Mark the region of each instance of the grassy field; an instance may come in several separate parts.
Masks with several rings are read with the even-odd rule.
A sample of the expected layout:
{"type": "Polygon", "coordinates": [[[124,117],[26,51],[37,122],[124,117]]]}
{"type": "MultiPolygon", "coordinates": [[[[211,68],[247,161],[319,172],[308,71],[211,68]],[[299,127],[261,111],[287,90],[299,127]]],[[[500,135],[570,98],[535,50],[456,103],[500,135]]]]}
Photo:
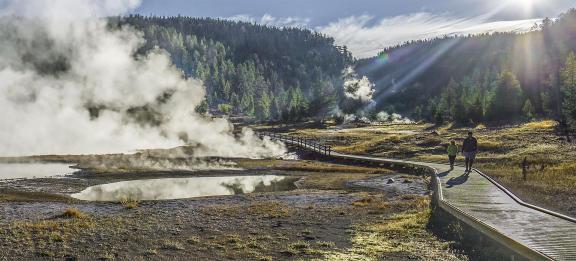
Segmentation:
{"type": "MultiPolygon", "coordinates": [[[[555,131],[556,121],[537,121],[520,125],[494,128],[481,125],[473,129],[465,128],[457,128],[450,125],[438,127],[430,124],[362,126],[305,125],[313,127],[303,128],[299,126],[267,126],[258,128],[278,131],[317,140],[331,146],[337,151],[354,154],[367,154],[384,157],[409,159],[432,162],[446,162],[447,158],[445,154],[446,146],[452,138],[460,145],[469,130],[473,131],[478,139],[480,149],[476,167],[495,178],[513,191],[526,201],[571,215],[576,216],[576,175],[576,146],[565,141],[563,137],[557,135],[555,131]],[[522,163],[525,157],[528,164],[525,181],[522,172],[522,163]]],[[[459,156],[458,161],[464,160],[459,156]]]]}

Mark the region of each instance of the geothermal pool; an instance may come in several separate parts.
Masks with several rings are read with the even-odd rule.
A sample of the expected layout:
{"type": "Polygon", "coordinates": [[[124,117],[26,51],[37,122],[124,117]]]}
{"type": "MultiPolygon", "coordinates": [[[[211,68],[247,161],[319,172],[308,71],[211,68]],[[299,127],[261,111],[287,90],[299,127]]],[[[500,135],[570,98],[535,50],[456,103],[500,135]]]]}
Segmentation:
{"type": "Polygon", "coordinates": [[[261,192],[286,191],[296,189],[295,182],[297,178],[273,175],[264,175],[262,176],[236,176],[214,177],[172,178],[140,180],[126,181],[93,186],[71,196],[77,199],[91,201],[119,201],[123,199],[150,200],[162,200],[192,198],[197,197],[230,195],[261,192]]]}
{"type": "Polygon", "coordinates": [[[66,175],[75,172],[75,170],[70,168],[70,164],[52,163],[0,163],[0,180],[8,179],[27,178],[38,178],[56,176],[66,175]]]}

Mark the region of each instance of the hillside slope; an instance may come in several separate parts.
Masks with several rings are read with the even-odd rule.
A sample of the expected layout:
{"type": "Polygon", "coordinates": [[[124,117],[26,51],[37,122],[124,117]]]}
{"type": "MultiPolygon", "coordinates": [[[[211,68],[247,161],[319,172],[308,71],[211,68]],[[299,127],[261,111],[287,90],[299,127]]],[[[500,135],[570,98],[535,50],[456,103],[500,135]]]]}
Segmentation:
{"type": "Polygon", "coordinates": [[[447,37],[424,41],[416,41],[383,50],[378,56],[358,61],[356,66],[359,73],[369,77],[376,85],[376,99],[379,109],[408,113],[415,118],[424,118],[432,121],[447,117],[464,123],[477,122],[491,122],[524,119],[538,116],[559,117],[563,113],[561,108],[563,89],[571,87],[571,83],[566,81],[571,77],[563,74],[567,66],[569,53],[576,50],[576,10],[572,9],[556,20],[547,19],[532,32],[522,34],[510,33],[500,33],[461,37],[447,37]]]}
{"type": "Polygon", "coordinates": [[[207,106],[224,113],[233,113],[256,117],[261,120],[279,119],[288,120],[296,120],[306,117],[324,116],[333,108],[342,92],[342,71],[352,63],[352,55],[343,47],[336,46],[333,39],[308,30],[295,28],[279,28],[247,23],[206,18],[178,17],[155,17],[130,16],[119,19],[121,24],[129,24],[142,31],[147,42],[142,49],[142,54],[158,46],[169,52],[174,63],[188,76],[203,79],[207,90],[207,106]]]}

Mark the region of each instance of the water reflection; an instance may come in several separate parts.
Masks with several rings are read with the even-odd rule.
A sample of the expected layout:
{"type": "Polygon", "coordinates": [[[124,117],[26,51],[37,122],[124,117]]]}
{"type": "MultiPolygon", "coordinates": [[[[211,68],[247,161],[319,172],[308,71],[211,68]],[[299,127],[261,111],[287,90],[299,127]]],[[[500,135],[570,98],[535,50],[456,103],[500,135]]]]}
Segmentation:
{"type": "Polygon", "coordinates": [[[90,187],[79,193],[73,194],[71,196],[78,199],[92,201],[117,201],[127,198],[142,200],[159,200],[189,198],[207,196],[230,195],[257,192],[285,191],[295,189],[295,178],[287,178],[283,176],[267,175],[262,176],[238,176],[216,177],[174,178],[127,181],[100,185],[90,187]]]}
{"type": "Polygon", "coordinates": [[[50,163],[0,163],[0,180],[5,179],[28,178],[37,178],[55,176],[65,175],[73,173],[75,170],[70,168],[70,164],[50,163]]]}

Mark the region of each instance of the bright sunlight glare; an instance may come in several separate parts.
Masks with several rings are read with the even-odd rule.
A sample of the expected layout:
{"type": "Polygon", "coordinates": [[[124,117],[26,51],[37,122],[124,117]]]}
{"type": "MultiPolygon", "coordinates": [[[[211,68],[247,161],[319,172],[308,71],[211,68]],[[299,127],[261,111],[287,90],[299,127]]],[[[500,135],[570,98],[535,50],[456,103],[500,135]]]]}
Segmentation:
{"type": "Polygon", "coordinates": [[[508,0],[510,3],[518,7],[521,7],[526,9],[530,9],[541,2],[543,1],[541,0],[508,0]]]}

